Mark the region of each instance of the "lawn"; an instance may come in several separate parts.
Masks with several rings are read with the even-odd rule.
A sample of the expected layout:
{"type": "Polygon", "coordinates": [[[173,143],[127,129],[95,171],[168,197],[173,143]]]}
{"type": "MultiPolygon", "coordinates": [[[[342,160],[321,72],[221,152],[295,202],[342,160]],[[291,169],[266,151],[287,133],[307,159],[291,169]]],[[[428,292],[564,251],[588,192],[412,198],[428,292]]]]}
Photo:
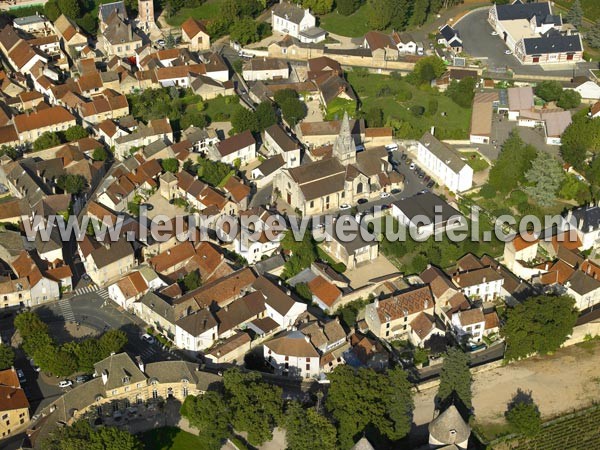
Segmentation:
{"type": "Polygon", "coordinates": [[[420,88],[409,83],[402,79],[387,75],[348,71],[347,77],[357,94],[361,105],[360,109],[365,113],[374,107],[383,109],[385,121],[396,128],[396,133],[400,138],[418,139],[434,125],[437,139],[468,139],[470,125],[471,109],[463,108],[457,105],[448,97],[429,87],[420,88]],[[425,114],[417,116],[410,110],[411,106],[421,106],[425,108],[425,114]]]}
{"type": "Polygon", "coordinates": [[[483,171],[489,167],[489,165],[487,161],[481,157],[481,155],[477,152],[461,152],[461,155],[466,158],[466,161],[473,170],[474,172],[478,172],[483,171]]]}
{"type": "Polygon", "coordinates": [[[320,27],[331,33],[349,37],[362,37],[371,29],[368,23],[371,10],[371,7],[365,2],[355,13],[349,16],[344,16],[339,14],[335,11],[320,17],[320,27]]]}
{"type": "Polygon", "coordinates": [[[354,115],[356,111],[356,104],[354,101],[340,98],[336,98],[328,104],[325,120],[341,120],[344,114],[344,111],[347,111],[350,116],[354,115]]]}
{"type": "Polygon", "coordinates": [[[178,450],[199,449],[203,448],[202,446],[203,440],[197,436],[174,427],[162,427],[141,434],[140,438],[144,446],[144,450],[178,450]]]}
{"type": "Polygon", "coordinates": [[[239,104],[239,100],[237,96],[221,96],[214,99],[208,100],[205,103],[205,108],[202,112],[209,117],[211,122],[227,121],[237,110],[243,107],[239,104]]]}
{"type": "MultiPolygon", "coordinates": [[[[580,0],[584,12],[584,16],[588,19],[594,21],[600,19],[600,2],[597,0],[580,0]]],[[[554,2],[561,6],[567,10],[570,10],[573,0],[557,0],[554,2]]]]}
{"type": "Polygon", "coordinates": [[[223,0],[208,0],[200,6],[189,8],[185,7],[181,9],[173,16],[167,19],[167,23],[172,26],[181,26],[182,23],[190,17],[197,19],[212,19],[218,16],[220,12],[223,0]]]}

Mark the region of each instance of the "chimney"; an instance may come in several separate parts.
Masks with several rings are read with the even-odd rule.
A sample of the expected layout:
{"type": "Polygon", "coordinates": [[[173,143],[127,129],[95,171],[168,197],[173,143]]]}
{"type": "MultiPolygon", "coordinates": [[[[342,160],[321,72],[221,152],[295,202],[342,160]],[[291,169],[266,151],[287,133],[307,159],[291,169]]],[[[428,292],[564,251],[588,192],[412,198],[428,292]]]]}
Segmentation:
{"type": "Polygon", "coordinates": [[[484,277],[483,278],[482,282],[485,283],[486,283],[487,279],[488,278],[484,277]]]}
{"type": "Polygon", "coordinates": [[[578,229],[579,228],[581,231],[583,228],[583,222],[584,222],[583,218],[580,218],[579,223],[578,229]]]}
{"type": "Polygon", "coordinates": [[[310,337],[307,335],[305,335],[304,338],[307,343],[311,342],[310,341],[310,337]]]}
{"type": "Polygon", "coordinates": [[[430,133],[432,135],[434,135],[435,131],[435,126],[431,126],[430,133]]]}
{"type": "Polygon", "coordinates": [[[101,375],[103,384],[106,385],[108,380],[108,372],[107,370],[103,370],[101,375]]]}
{"type": "Polygon", "coordinates": [[[377,297],[374,302],[375,309],[376,308],[380,307],[379,306],[379,300],[377,297]]]}
{"type": "Polygon", "coordinates": [[[145,366],[140,356],[136,356],[136,362],[141,372],[145,373],[145,366]]]}

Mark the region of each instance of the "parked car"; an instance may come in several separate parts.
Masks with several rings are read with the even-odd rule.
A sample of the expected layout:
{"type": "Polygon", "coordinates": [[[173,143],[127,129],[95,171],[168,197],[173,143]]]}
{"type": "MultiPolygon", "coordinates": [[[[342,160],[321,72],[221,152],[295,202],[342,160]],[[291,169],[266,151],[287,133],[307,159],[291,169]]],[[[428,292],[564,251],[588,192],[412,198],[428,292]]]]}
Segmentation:
{"type": "Polygon", "coordinates": [[[391,194],[400,194],[402,192],[401,189],[393,189],[391,192],[391,194]]]}
{"type": "Polygon", "coordinates": [[[34,371],[39,373],[41,371],[40,367],[37,366],[34,361],[33,358],[30,358],[29,361],[30,364],[34,370],[34,371]]]}
{"type": "Polygon", "coordinates": [[[156,340],[154,337],[147,333],[146,333],[141,336],[141,338],[142,340],[149,344],[153,344],[157,341],[156,340]]]}
{"type": "Polygon", "coordinates": [[[407,155],[406,153],[402,153],[401,156],[401,160],[403,160],[403,161],[407,159],[407,155]]]}
{"type": "Polygon", "coordinates": [[[511,55],[512,53],[512,51],[508,49],[503,52],[507,55],[511,55]]]}
{"type": "Polygon", "coordinates": [[[72,384],[73,384],[71,380],[63,380],[59,382],[58,385],[61,388],[66,388],[72,386],[72,384]]]}
{"type": "Polygon", "coordinates": [[[430,181],[427,185],[427,186],[430,190],[435,184],[435,182],[434,181],[430,181]]]}
{"type": "Polygon", "coordinates": [[[494,31],[492,32],[491,33],[492,36],[497,36],[498,34],[498,32],[494,31]]]}
{"type": "Polygon", "coordinates": [[[88,274],[86,273],[85,272],[82,276],[82,280],[83,279],[87,281],[90,281],[90,278],[88,274]]]}
{"type": "Polygon", "coordinates": [[[424,53],[423,49],[418,49],[417,51],[417,55],[419,56],[423,56],[424,54],[424,53]]]}
{"type": "Polygon", "coordinates": [[[418,175],[419,179],[423,179],[425,175],[425,172],[422,171],[418,173],[418,175]]]}
{"type": "Polygon", "coordinates": [[[87,375],[78,375],[75,380],[76,383],[83,383],[90,380],[91,378],[91,376],[87,375]]]}
{"type": "Polygon", "coordinates": [[[364,204],[368,202],[369,201],[365,198],[361,198],[357,200],[357,203],[360,204],[364,204]]]}
{"type": "Polygon", "coordinates": [[[161,47],[163,47],[167,44],[166,43],[164,39],[158,39],[156,42],[157,45],[161,47]]]}
{"type": "Polygon", "coordinates": [[[388,152],[394,152],[392,151],[398,150],[398,145],[396,143],[392,143],[385,146],[385,147],[388,152]]]}
{"type": "Polygon", "coordinates": [[[409,169],[411,170],[415,170],[416,166],[416,164],[414,163],[410,163],[409,169]]]}
{"type": "Polygon", "coordinates": [[[431,180],[430,176],[425,176],[424,181],[426,183],[430,181],[431,180]]]}
{"type": "Polygon", "coordinates": [[[149,203],[144,203],[139,206],[145,207],[147,211],[152,211],[154,209],[154,205],[153,205],[149,203]]]}
{"type": "Polygon", "coordinates": [[[20,383],[23,384],[27,382],[26,376],[25,375],[22,369],[16,369],[16,373],[18,377],[20,383]]]}
{"type": "Polygon", "coordinates": [[[382,198],[382,199],[390,197],[390,193],[386,192],[381,192],[380,194],[380,198],[382,198]]]}
{"type": "Polygon", "coordinates": [[[347,204],[343,204],[341,205],[340,206],[340,210],[346,210],[351,209],[351,206],[347,204]]]}

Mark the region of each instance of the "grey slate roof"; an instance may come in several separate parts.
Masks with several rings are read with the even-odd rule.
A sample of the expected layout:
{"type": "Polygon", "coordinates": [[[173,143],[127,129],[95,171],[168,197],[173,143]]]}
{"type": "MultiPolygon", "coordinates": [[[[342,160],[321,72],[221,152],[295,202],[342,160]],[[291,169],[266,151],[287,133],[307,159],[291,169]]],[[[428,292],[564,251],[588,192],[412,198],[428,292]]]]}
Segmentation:
{"type": "Polygon", "coordinates": [[[428,192],[401,200],[392,203],[396,206],[411,220],[418,215],[423,215],[427,217],[433,222],[437,213],[440,215],[443,222],[447,221],[453,216],[461,216],[460,212],[455,209],[439,197],[432,193],[428,192]],[[436,207],[442,211],[436,213],[436,207]]]}
{"type": "Polygon", "coordinates": [[[300,7],[298,5],[286,2],[282,2],[275,5],[272,10],[273,14],[277,16],[285,19],[293,23],[298,24],[301,22],[304,17],[305,11],[300,7]]]}
{"type": "Polygon", "coordinates": [[[109,17],[112,13],[116,11],[119,16],[126,18],[127,16],[126,9],[123,1],[121,0],[116,2],[99,5],[99,11],[100,17],[103,22],[106,22],[109,17]]]}
{"type": "Polygon", "coordinates": [[[595,204],[592,206],[586,205],[579,208],[573,210],[572,214],[575,220],[574,224],[578,227],[581,231],[588,232],[589,228],[597,229],[600,225],[600,204],[595,204]],[[581,227],[578,225],[581,223],[581,227]]]}
{"type": "Polygon", "coordinates": [[[423,145],[428,148],[430,152],[436,156],[447,165],[450,169],[456,173],[461,171],[467,163],[462,160],[460,153],[437,139],[430,132],[426,132],[420,140],[423,145]]]}
{"type": "Polygon", "coordinates": [[[103,373],[107,373],[107,381],[104,387],[106,391],[127,385],[141,382],[146,380],[146,376],[126,353],[118,353],[110,356],[99,362],[94,365],[95,372],[99,378],[103,373]]]}
{"type": "Polygon", "coordinates": [[[454,405],[450,405],[447,409],[432,421],[428,427],[430,435],[439,442],[446,444],[460,443],[463,442],[469,438],[471,431],[470,427],[464,420],[454,405]]]}
{"type": "Polygon", "coordinates": [[[559,34],[550,36],[535,38],[525,38],[524,40],[525,51],[527,55],[540,54],[574,52],[582,51],[582,46],[580,36],[576,35],[564,36],[559,34]]]}
{"type": "Polygon", "coordinates": [[[549,3],[545,2],[543,3],[520,3],[501,5],[496,5],[496,8],[498,20],[508,20],[529,19],[534,16],[540,16],[544,17],[551,14],[549,3]]]}

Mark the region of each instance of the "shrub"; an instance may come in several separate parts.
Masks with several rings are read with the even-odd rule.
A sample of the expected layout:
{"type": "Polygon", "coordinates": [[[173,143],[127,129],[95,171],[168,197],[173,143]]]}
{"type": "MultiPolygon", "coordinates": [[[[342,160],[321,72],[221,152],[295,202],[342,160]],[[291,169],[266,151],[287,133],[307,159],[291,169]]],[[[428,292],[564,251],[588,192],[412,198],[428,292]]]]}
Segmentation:
{"type": "Polygon", "coordinates": [[[414,116],[418,117],[423,115],[425,111],[425,109],[423,106],[419,105],[414,105],[409,108],[414,116]]]}

